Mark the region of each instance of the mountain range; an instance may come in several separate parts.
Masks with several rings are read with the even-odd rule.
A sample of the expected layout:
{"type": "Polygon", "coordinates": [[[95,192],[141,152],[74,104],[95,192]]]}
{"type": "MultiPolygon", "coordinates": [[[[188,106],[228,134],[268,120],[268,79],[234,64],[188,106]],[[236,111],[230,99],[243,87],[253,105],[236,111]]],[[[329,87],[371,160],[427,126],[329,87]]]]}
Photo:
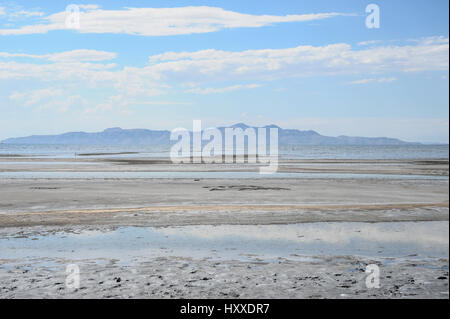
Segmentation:
{"type": "MultiPolygon", "coordinates": [[[[122,129],[117,127],[115,128],[108,128],[101,132],[90,133],[86,132],[72,132],[56,135],[35,135],[26,137],[8,138],[1,143],[14,144],[53,144],[106,145],[142,144],[153,145],[164,145],[174,143],[170,141],[170,131],[166,130],[132,129],[122,129]]],[[[421,144],[406,142],[398,139],[385,137],[360,137],[342,136],[334,137],[322,135],[312,130],[283,129],[275,125],[269,125],[264,128],[278,128],[279,142],[280,145],[394,145],[421,144]]],[[[239,123],[229,127],[245,129],[252,127],[243,123],[239,123]]],[[[226,127],[220,127],[219,130],[224,131],[226,127]]]]}

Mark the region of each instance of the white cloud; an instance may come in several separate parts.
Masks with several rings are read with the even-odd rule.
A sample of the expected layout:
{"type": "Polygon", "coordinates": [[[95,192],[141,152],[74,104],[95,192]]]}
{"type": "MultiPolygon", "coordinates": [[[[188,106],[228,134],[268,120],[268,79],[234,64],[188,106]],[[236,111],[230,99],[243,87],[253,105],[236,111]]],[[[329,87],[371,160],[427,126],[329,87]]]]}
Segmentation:
{"type": "Polygon", "coordinates": [[[191,88],[193,89],[185,90],[187,91],[185,92],[205,95],[210,94],[224,93],[245,89],[252,89],[261,87],[261,85],[259,84],[250,84],[248,85],[236,85],[220,88],[191,88]]]}
{"type": "Polygon", "coordinates": [[[365,46],[377,44],[381,42],[380,40],[370,40],[368,41],[363,41],[358,43],[358,45],[363,46],[365,46]]]}
{"type": "Polygon", "coordinates": [[[52,54],[44,56],[46,58],[51,61],[64,62],[69,62],[73,61],[78,62],[93,61],[91,62],[98,61],[102,61],[115,59],[117,55],[116,53],[108,52],[104,51],[90,50],[83,49],[85,50],[75,50],[52,54]]]}
{"type": "Polygon", "coordinates": [[[395,77],[391,77],[387,78],[377,78],[379,79],[374,78],[362,79],[349,82],[349,84],[357,85],[361,84],[374,83],[372,82],[381,83],[388,83],[393,82],[397,80],[395,77]]]}
{"type": "Polygon", "coordinates": [[[24,94],[16,91],[12,93],[9,97],[10,100],[15,101],[20,101],[22,98],[23,100],[24,94]]]}
{"type": "Polygon", "coordinates": [[[38,11],[19,10],[11,13],[9,15],[10,18],[17,18],[22,17],[26,18],[33,17],[40,17],[44,16],[44,12],[38,11]]]}
{"type": "Polygon", "coordinates": [[[9,5],[8,7],[0,6],[0,16],[4,16],[6,18],[10,21],[14,21],[14,20],[31,18],[36,17],[42,17],[46,14],[45,13],[41,11],[33,9],[29,10],[25,10],[20,6],[13,6],[9,5]]]}
{"type": "MultiPolygon", "coordinates": [[[[223,29],[248,27],[253,28],[268,26],[276,23],[301,22],[326,19],[338,16],[349,15],[335,12],[327,13],[293,14],[282,16],[245,14],[216,7],[198,6],[171,8],[126,8],[119,10],[103,10],[95,5],[80,5],[80,27],[77,31],[83,33],[108,33],[150,36],[164,36],[215,32],[223,29]]],[[[0,35],[16,35],[46,33],[53,30],[67,30],[65,23],[68,13],[63,11],[42,18],[43,23],[23,26],[19,28],[0,29],[0,35]]]]}
{"type": "MultiPolygon", "coordinates": [[[[116,53],[93,50],[78,50],[42,55],[0,52],[0,57],[7,61],[0,61],[0,79],[15,79],[34,78],[44,81],[85,81],[94,87],[100,83],[111,82],[114,88],[125,90],[128,95],[145,94],[149,92],[153,95],[162,93],[176,83],[182,84],[191,83],[196,87],[200,83],[232,81],[256,81],[295,77],[347,75],[372,75],[360,81],[361,83],[373,81],[386,82],[394,81],[395,78],[379,76],[399,72],[413,72],[438,70],[447,72],[449,65],[449,49],[448,38],[428,38],[411,45],[374,47],[356,51],[350,45],[343,43],[320,46],[299,46],[294,48],[251,50],[234,52],[211,49],[192,52],[167,52],[149,57],[149,65],[142,67],[125,66],[118,70],[116,64],[107,62],[116,57],[116,53]],[[17,62],[14,58],[25,57],[48,60],[50,63],[17,62]]],[[[212,89],[204,89],[206,93],[220,93],[220,89],[216,92],[212,89]]],[[[225,90],[240,89],[238,85],[225,90]]],[[[200,89],[196,93],[203,93],[200,89]]]]}
{"type": "Polygon", "coordinates": [[[391,77],[389,78],[383,78],[377,79],[377,82],[380,83],[388,83],[393,82],[397,80],[395,77],[391,77]]]}
{"type": "Polygon", "coordinates": [[[430,37],[419,39],[413,39],[410,41],[415,42],[421,42],[428,45],[437,44],[443,44],[447,43],[448,45],[448,37],[440,36],[432,36],[434,37],[430,37]]]}
{"type": "Polygon", "coordinates": [[[168,52],[149,57],[150,64],[146,69],[151,70],[165,79],[181,81],[202,82],[218,80],[228,80],[239,79],[248,80],[263,79],[267,80],[292,77],[370,74],[378,74],[396,72],[408,72],[438,70],[448,70],[449,62],[448,50],[449,50],[448,38],[436,40],[425,39],[413,45],[373,47],[356,51],[348,44],[342,43],[323,46],[299,46],[294,48],[253,50],[234,52],[211,49],[192,52],[168,52]]]}
{"type": "Polygon", "coordinates": [[[99,84],[117,77],[111,70],[118,66],[114,63],[107,63],[107,61],[116,57],[116,53],[92,50],[75,50],[50,54],[40,55],[21,53],[16,53],[0,52],[0,80],[15,79],[39,79],[39,81],[49,82],[62,81],[75,84],[81,81],[85,84],[91,87],[95,87],[99,84]],[[51,63],[33,62],[18,62],[17,58],[27,58],[40,60],[44,60],[51,63]],[[7,60],[2,62],[1,57],[7,60]]]}
{"type": "Polygon", "coordinates": [[[0,52],[0,58],[8,58],[21,57],[34,58],[38,58],[41,56],[36,55],[21,53],[16,53],[0,52]]]}
{"type": "Polygon", "coordinates": [[[88,105],[88,101],[78,94],[66,96],[66,95],[59,94],[57,96],[58,98],[49,99],[46,103],[40,103],[36,109],[38,111],[44,111],[49,109],[53,109],[61,113],[67,112],[71,108],[74,106],[81,107],[88,105]]]}
{"type": "Polygon", "coordinates": [[[50,88],[43,88],[45,89],[40,89],[24,93],[18,92],[13,92],[10,96],[10,100],[15,101],[21,102],[25,106],[29,106],[50,98],[50,99],[62,95],[62,90],[58,89],[50,88]]]}
{"type": "Polygon", "coordinates": [[[93,50],[81,49],[76,50],[68,51],[58,53],[39,55],[20,53],[16,53],[0,52],[0,57],[7,58],[21,57],[28,58],[41,59],[58,62],[81,62],[92,61],[90,62],[98,61],[102,61],[115,59],[117,56],[117,54],[112,52],[93,50]]]}
{"type": "Polygon", "coordinates": [[[371,83],[375,81],[375,79],[371,78],[367,79],[362,79],[349,82],[349,84],[351,84],[355,85],[371,83]]]}
{"type": "Polygon", "coordinates": [[[77,6],[81,9],[88,10],[92,10],[99,9],[100,7],[99,5],[93,4],[78,4],[77,6]]]}

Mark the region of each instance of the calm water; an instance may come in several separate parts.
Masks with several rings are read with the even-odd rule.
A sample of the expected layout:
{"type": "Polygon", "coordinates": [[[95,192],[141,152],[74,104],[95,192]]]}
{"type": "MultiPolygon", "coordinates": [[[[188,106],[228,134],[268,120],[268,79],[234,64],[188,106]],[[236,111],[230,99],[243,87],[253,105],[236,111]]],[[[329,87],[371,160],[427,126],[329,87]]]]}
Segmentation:
{"type": "Polygon", "coordinates": [[[197,178],[206,179],[377,179],[404,180],[408,179],[417,180],[448,180],[448,176],[416,175],[388,174],[370,174],[348,173],[284,173],[262,174],[258,172],[177,172],[164,171],[150,172],[118,172],[110,171],[103,172],[99,171],[93,172],[86,171],[78,172],[52,171],[41,171],[35,172],[25,171],[14,171],[12,172],[0,172],[0,178],[11,179],[107,179],[193,179],[197,178]]]}
{"type": "Polygon", "coordinates": [[[257,259],[269,261],[284,258],[295,260],[310,256],[325,255],[339,256],[348,255],[356,255],[372,257],[391,257],[419,259],[436,258],[448,258],[449,248],[449,226],[447,222],[411,222],[407,223],[322,223],[287,225],[252,225],[190,226],[161,228],[143,227],[123,227],[111,232],[93,231],[84,231],[80,233],[62,232],[46,234],[31,234],[27,236],[11,236],[0,235],[0,258],[4,259],[54,257],[78,259],[89,258],[115,258],[128,261],[135,257],[181,256],[199,258],[247,260],[257,259]]]}
{"type": "MultiPolygon", "coordinates": [[[[377,146],[294,146],[280,145],[279,150],[281,158],[327,159],[434,159],[449,159],[449,145],[425,145],[377,146]]],[[[88,156],[93,157],[169,157],[171,145],[63,145],[37,145],[15,144],[0,144],[0,156],[13,155],[40,157],[75,158],[81,154],[88,153],[115,153],[130,152],[134,154],[120,154],[88,156]]]]}

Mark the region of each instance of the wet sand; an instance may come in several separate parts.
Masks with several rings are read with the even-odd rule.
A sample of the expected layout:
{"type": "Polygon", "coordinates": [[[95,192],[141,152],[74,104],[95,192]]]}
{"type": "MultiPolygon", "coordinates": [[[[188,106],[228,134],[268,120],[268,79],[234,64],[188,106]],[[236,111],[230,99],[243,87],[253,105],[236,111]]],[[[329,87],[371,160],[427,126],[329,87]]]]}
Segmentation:
{"type": "MultiPolygon", "coordinates": [[[[47,158],[31,157],[27,158],[11,155],[0,156],[0,172],[6,172],[19,171],[24,172],[31,171],[35,172],[54,171],[77,172],[83,171],[122,172],[258,172],[262,164],[226,164],[218,163],[206,164],[202,163],[190,164],[173,164],[169,158],[116,158],[108,156],[104,158],[98,158],[98,153],[93,153],[92,155],[72,158],[47,158]],[[47,165],[39,165],[40,162],[46,162],[47,165]],[[73,165],[76,163],[83,164],[83,166],[73,165]],[[53,161],[55,165],[49,165],[53,161]]],[[[433,176],[449,176],[449,163],[448,159],[392,160],[361,160],[327,159],[316,160],[312,159],[280,159],[279,163],[278,172],[305,173],[345,173],[378,174],[424,175],[433,176]]]]}
{"type": "MultiPolygon", "coordinates": [[[[337,222],[386,223],[440,223],[448,228],[448,160],[316,160],[290,160],[280,162],[280,172],[387,174],[393,178],[370,178],[260,178],[256,179],[214,178],[151,178],[147,179],[97,178],[0,178],[0,239],[14,243],[22,237],[32,240],[37,234],[78,233],[89,230],[113,231],[119,227],[157,227],[229,225],[235,227],[250,225],[276,225],[283,227],[299,224],[337,222]],[[399,175],[421,175],[421,179],[406,179],[399,175]]],[[[65,298],[91,297],[132,298],[180,297],[185,298],[358,298],[362,297],[391,298],[411,297],[448,298],[448,242],[445,256],[426,256],[411,258],[404,256],[362,255],[357,252],[340,256],[309,253],[310,260],[297,260],[292,255],[273,260],[251,260],[227,259],[218,261],[206,254],[195,258],[178,255],[137,256],[134,260],[124,262],[119,255],[104,259],[91,256],[74,260],[69,251],[62,257],[37,256],[20,256],[19,252],[0,253],[0,298],[32,297],[65,298]],[[65,266],[75,261],[82,270],[82,286],[77,290],[69,290],[65,285],[65,266]],[[380,289],[367,289],[365,285],[365,264],[380,264],[382,284],[380,289]]],[[[1,159],[0,172],[172,172],[233,172],[258,171],[258,165],[226,164],[172,164],[163,159],[122,158],[30,159],[5,157],[1,159]]]]}
{"type": "Polygon", "coordinates": [[[262,298],[448,298],[448,223],[435,222],[391,223],[314,223],[298,225],[236,226],[197,226],[158,228],[139,228],[76,226],[64,231],[57,227],[10,228],[0,231],[0,246],[5,253],[16,257],[1,260],[0,272],[2,297],[13,298],[262,298]],[[77,265],[80,272],[80,287],[66,288],[67,265],[77,265]],[[377,265],[380,270],[380,288],[367,288],[367,265],[377,265]]]}
{"type": "Polygon", "coordinates": [[[153,258],[124,265],[118,264],[116,259],[74,261],[63,259],[45,259],[40,262],[53,262],[55,266],[42,266],[30,269],[29,265],[39,261],[33,260],[16,264],[10,269],[6,270],[2,267],[0,274],[1,281],[0,294],[1,298],[193,298],[259,298],[267,299],[298,298],[439,298],[448,299],[448,258],[426,263],[427,267],[423,267],[421,262],[407,260],[393,264],[383,265],[380,260],[353,256],[344,256],[339,258],[318,259],[314,262],[282,260],[275,263],[228,261],[217,262],[206,259],[198,259],[171,257],[153,258]],[[368,264],[379,264],[382,270],[380,278],[381,285],[379,289],[366,289],[365,282],[367,275],[364,270],[368,264]],[[69,289],[65,286],[66,274],[66,264],[77,263],[80,268],[82,285],[76,289],[69,289]]]}

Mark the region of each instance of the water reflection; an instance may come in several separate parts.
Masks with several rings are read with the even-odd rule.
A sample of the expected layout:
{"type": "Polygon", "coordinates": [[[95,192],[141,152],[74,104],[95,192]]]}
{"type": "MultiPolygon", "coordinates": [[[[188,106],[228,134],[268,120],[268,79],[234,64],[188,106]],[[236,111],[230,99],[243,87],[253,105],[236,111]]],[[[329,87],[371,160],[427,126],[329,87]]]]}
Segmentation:
{"type": "Polygon", "coordinates": [[[169,256],[178,256],[192,258],[208,258],[220,260],[230,259],[247,261],[256,259],[270,261],[284,258],[296,260],[311,256],[329,256],[356,255],[374,257],[448,258],[449,252],[449,222],[403,222],[401,223],[319,223],[290,225],[230,226],[195,226],[160,228],[125,227],[112,231],[84,231],[78,234],[63,232],[48,234],[30,234],[26,236],[3,236],[0,240],[0,259],[11,259],[53,257],[73,259],[103,258],[110,259],[118,259],[125,262],[135,258],[151,258],[169,256]]]}

